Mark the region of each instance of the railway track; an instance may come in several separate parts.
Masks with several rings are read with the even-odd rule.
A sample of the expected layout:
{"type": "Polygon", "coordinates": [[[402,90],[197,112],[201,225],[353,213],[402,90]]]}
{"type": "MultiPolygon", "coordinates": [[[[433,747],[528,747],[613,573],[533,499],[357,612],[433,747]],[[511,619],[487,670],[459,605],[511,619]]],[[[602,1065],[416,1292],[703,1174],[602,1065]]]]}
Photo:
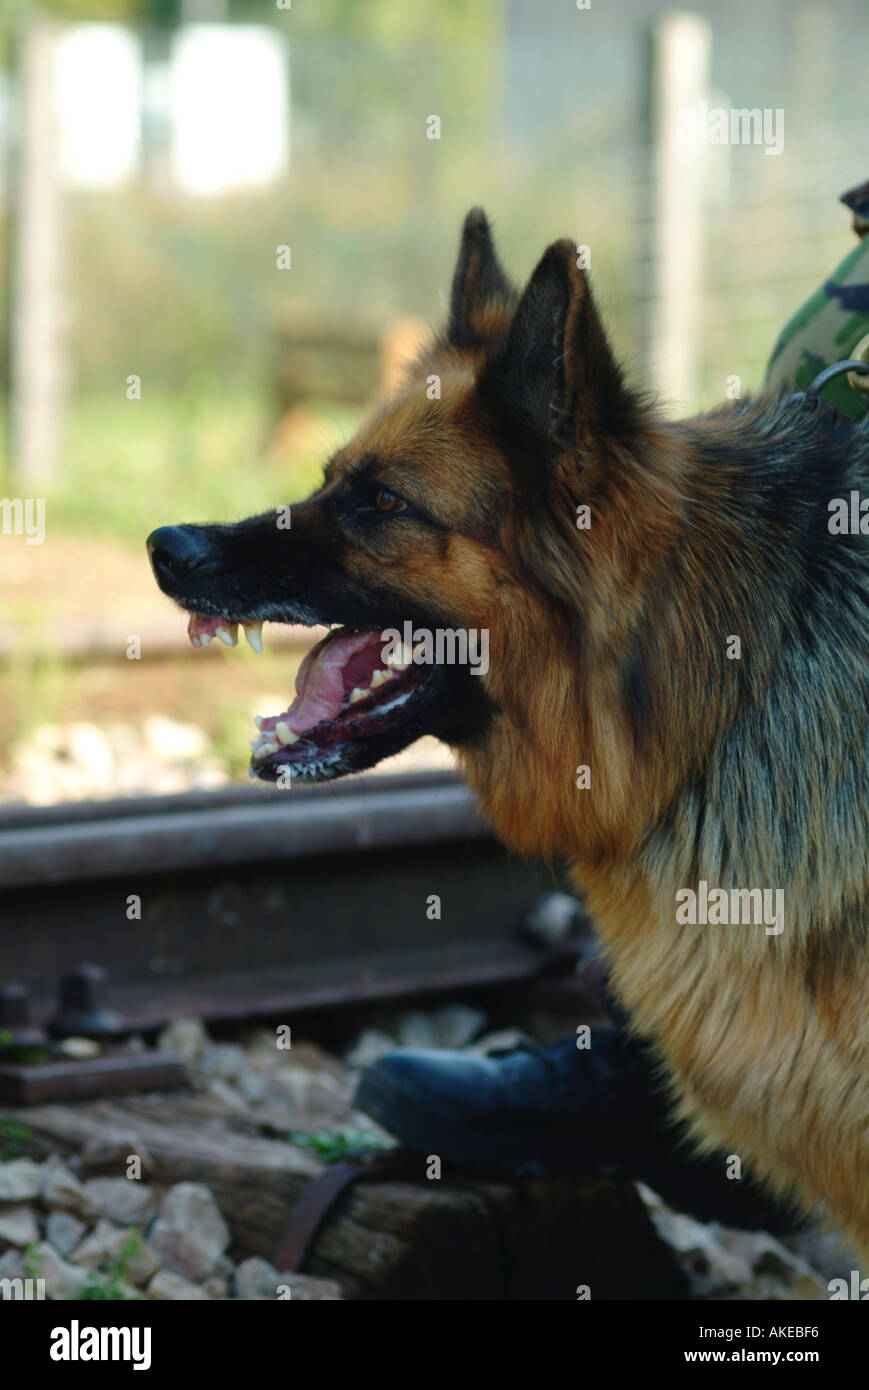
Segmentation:
{"type": "MultiPolygon", "coordinates": [[[[435,1184],[424,1179],[422,1160],[402,1149],[324,1167],[299,1146],[298,1133],[337,1129],[339,1121],[321,1116],[306,1089],[295,1091],[286,1125],[274,1094],[262,1115],[240,1090],[236,1105],[202,1087],[179,1056],[126,1043],[128,1034],[150,1034],[175,1017],[196,1015],[213,1025],[260,1017],[291,1026],[293,1053],[274,1052],[279,1066],[305,1070],[303,1039],[354,1028],[359,1007],[387,1001],[482,996],[487,1014],[514,1018],[515,998],[565,1004],[570,1032],[588,1008],[573,968],[585,938],[583,923],[548,946],[525,929],[541,896],[559,886],[550,869],[513,860],[497,841],[466,786],[452,774],[421,773],[352,779],[340,784],[288,791],[256,785],[172,797],[0,810],[0,1122],[29,1156],[66,1154],[84,1175],[116,1174],[129,1153],[148,1155],[150,1181],[161,1190],[192,1182],[207,1186],[231,1230],[235,1252],[336,1280],[346,1297],[372,1299],[574,1297],[577,1263],[603,1297],[625,1296],[625,1273],[610,1253],[629,1232],[636,1279],[626,1296],[677,1288],[672,1261],[657,1243],[635,1189],[597,1179],[514,1185],[467,1174],[435,1184]],[[32,1057],[2,1039],[4,1002],[40,1040],[32,1057]],[[94,1056],[62,1050],[89,1035],[99,1041],[94,1056]],[[30,1019],[20,1018],[21,990],[29,991],[30,1019]]],[[[323,1052],[314,1047],[310,1070],[322,1067],[323,1052]]]]}
{"type": "Polygon", "coordinates": [[[547,946],[530,940],[522,929],[539,895],[558,886],[547,867],[517,862],[499,845],[466,786],[453,775],[422,773],[361,778],[339,784],[286,791],[256,785],[188,795],[0,811],[0,977],[29,991],[29,1021],[37,1027],[58,1021],[58,986],[65,976],[82,1012],[97,1015],[102,1036],[152,1031],[174,1017],[191,1014],[213,1021],[303,1015],[388,1000],[502,989],[568,970],[577,955],[575,940],[547,946]],[[105,970],[108,985],[101,986],[97,972],[79,971],[85,961],[105,970]]]}

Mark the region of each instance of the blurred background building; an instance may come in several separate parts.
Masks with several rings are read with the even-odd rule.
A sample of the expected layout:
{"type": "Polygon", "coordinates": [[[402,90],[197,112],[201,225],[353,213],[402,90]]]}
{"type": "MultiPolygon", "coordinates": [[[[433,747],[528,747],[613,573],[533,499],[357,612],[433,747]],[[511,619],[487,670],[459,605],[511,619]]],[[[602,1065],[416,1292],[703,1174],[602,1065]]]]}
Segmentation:
{"type": "Polygon", "coordinates": [[[868,14],[860,0],[701,0],[677,13],[654,1],[442,0],[434,8],[395,0],[286,0],[2,0],[0,26],[0,494],[45,501],[45,538],[39,545],[7,523],[0,537],[0,797],[39,800],[137,790],[181,790],[195,780],[243,775],[250,710],[287,702],[295,654],[189,653],[181,620],[153,588],[142,541],[154,525],[177,520],[229,520],[304,494],[409,343],[442,317],[462,215],[475,202],[490,211],[504,262],[521,281],[549,241],[566,234],[588,248],[594,282],[616,346],[634,379],[684,411],[708,407],[737,390],[756,389],[777,330],[853,244],[839,193],[866,178],[868,14]],[[714,112],[748,112],[737,139],[720,140],[714,112]],[[142,638],[142,658],[128,657],[129,638],[142,638]]]}

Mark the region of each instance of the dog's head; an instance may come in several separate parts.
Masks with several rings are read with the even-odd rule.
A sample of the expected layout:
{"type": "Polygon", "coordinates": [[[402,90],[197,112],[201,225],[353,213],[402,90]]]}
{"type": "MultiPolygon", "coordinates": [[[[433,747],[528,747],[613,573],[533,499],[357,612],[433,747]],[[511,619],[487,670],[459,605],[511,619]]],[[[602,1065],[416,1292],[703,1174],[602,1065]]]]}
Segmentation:
{"type": "Polygon", "coordinates": [[[231,643],[238,623],[257,641],[258,623],[341,624],[310,652],[299,674],[296,699],[285,712],[264,720],[251,763],[254,775],[273,781],[284,767],[298,780],[325,780],[369,767],[428,733],[464,749],[484,746],[504,720],[522,727],[543,672],[558,691],[551,666],[576,651],[584,561],[577,549],[578,508],[605,479],[607,458],[634,427],[636,408],[611,355],[573,243],[560,241],[548,249],[520,297],[499,266],[485,214],[473,209],[464,224],[446,331],[410,370],[406,383],[328,463],[321,488],[305,501],[233,524],[160,527],[147,543],[159,587],[190,613],[194,646],[218,636],[231,643]]]}

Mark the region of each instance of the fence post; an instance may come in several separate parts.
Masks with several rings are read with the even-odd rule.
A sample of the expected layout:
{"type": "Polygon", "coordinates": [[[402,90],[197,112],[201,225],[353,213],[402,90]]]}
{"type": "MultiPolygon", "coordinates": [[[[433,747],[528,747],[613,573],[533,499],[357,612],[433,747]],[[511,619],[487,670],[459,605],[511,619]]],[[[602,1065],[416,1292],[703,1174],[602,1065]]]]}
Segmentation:
{"type": "Polygon", "coordinates": [[[59,144],[54,63],[57,28],[52,21],[39,16],[24,24],[20,36],[18,75],[20,122],[15,186],[13,190],[13,266],[11,308],[11,463],[14,477],[25,490],[52,480],[58,467],[64,388],[62,345],[61,270],[63,244],[58,162],[59,144]]]}
{"type": "Polygon", "coordinates": [[[706,142],[701,143],[704,102],[707,96],[712,29],[704,19],[689,12],[672,12],[661,16],[652,29],[650,86],[652,205],[650,246],[652,265],[649,328],[649,373],[652,386],[664,404],[694,405],[698,387],[703,286],[703,158],[706,142]],[[684,113],[694,111],[694,137],[684,113]]]}

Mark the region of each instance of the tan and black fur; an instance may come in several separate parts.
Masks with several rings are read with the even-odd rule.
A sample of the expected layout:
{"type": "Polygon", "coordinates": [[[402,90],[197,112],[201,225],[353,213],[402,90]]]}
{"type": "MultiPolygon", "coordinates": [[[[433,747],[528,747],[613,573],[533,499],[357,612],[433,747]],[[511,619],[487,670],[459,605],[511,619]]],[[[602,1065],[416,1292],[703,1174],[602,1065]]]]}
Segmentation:
{"type": "MultiPolygon", "coordinates": [[[[197,528],[210,550],[204,576],[160,583],[185,607],[204,612],[376,626],[407,617],[489,631],[489,672],[481,681],[450,674],[403,742],[431,730],[457,747],[470,784],[505,842],[521,854],[569,859],[605,941],[616,989],[671,1080],[675,1106],[702,1144],[738,1155],[780,1192],[825,1205],[869,1261],[869,537],[830,535],[829,500],[869,489],[869,431],[860,425],[844,442],[801,405],[778,396],[740,402],[691,420],[668,422],[626,385],[613,357],[572,242],[551,245],[520,296],[499,267],[486,217],[477,209],[465,221],[447,331],[410,373],[407,383],[329,463],[321,490],[294,509],[292,540],[277,543],[261,517],[232,527],[197,528]],[[784,889],[784,930],[774,937],[756,925],[678,926],[675,893],[704,879],[716,887],[784,889]],[[364,500],[371,486],[390,489],[408,503],[404,515],[373,519],[364,500]],[[590,768],[590,787],[577,789],[579,766],[590,768]],[[591,508],[588,529],[576,526],[581,506],[591,508]],[[733,635],[741,639],[741,658],[727,657],[733,635]]],[[[374,746],[348,755],[347,772],[396,750],[374,746]]]]}

